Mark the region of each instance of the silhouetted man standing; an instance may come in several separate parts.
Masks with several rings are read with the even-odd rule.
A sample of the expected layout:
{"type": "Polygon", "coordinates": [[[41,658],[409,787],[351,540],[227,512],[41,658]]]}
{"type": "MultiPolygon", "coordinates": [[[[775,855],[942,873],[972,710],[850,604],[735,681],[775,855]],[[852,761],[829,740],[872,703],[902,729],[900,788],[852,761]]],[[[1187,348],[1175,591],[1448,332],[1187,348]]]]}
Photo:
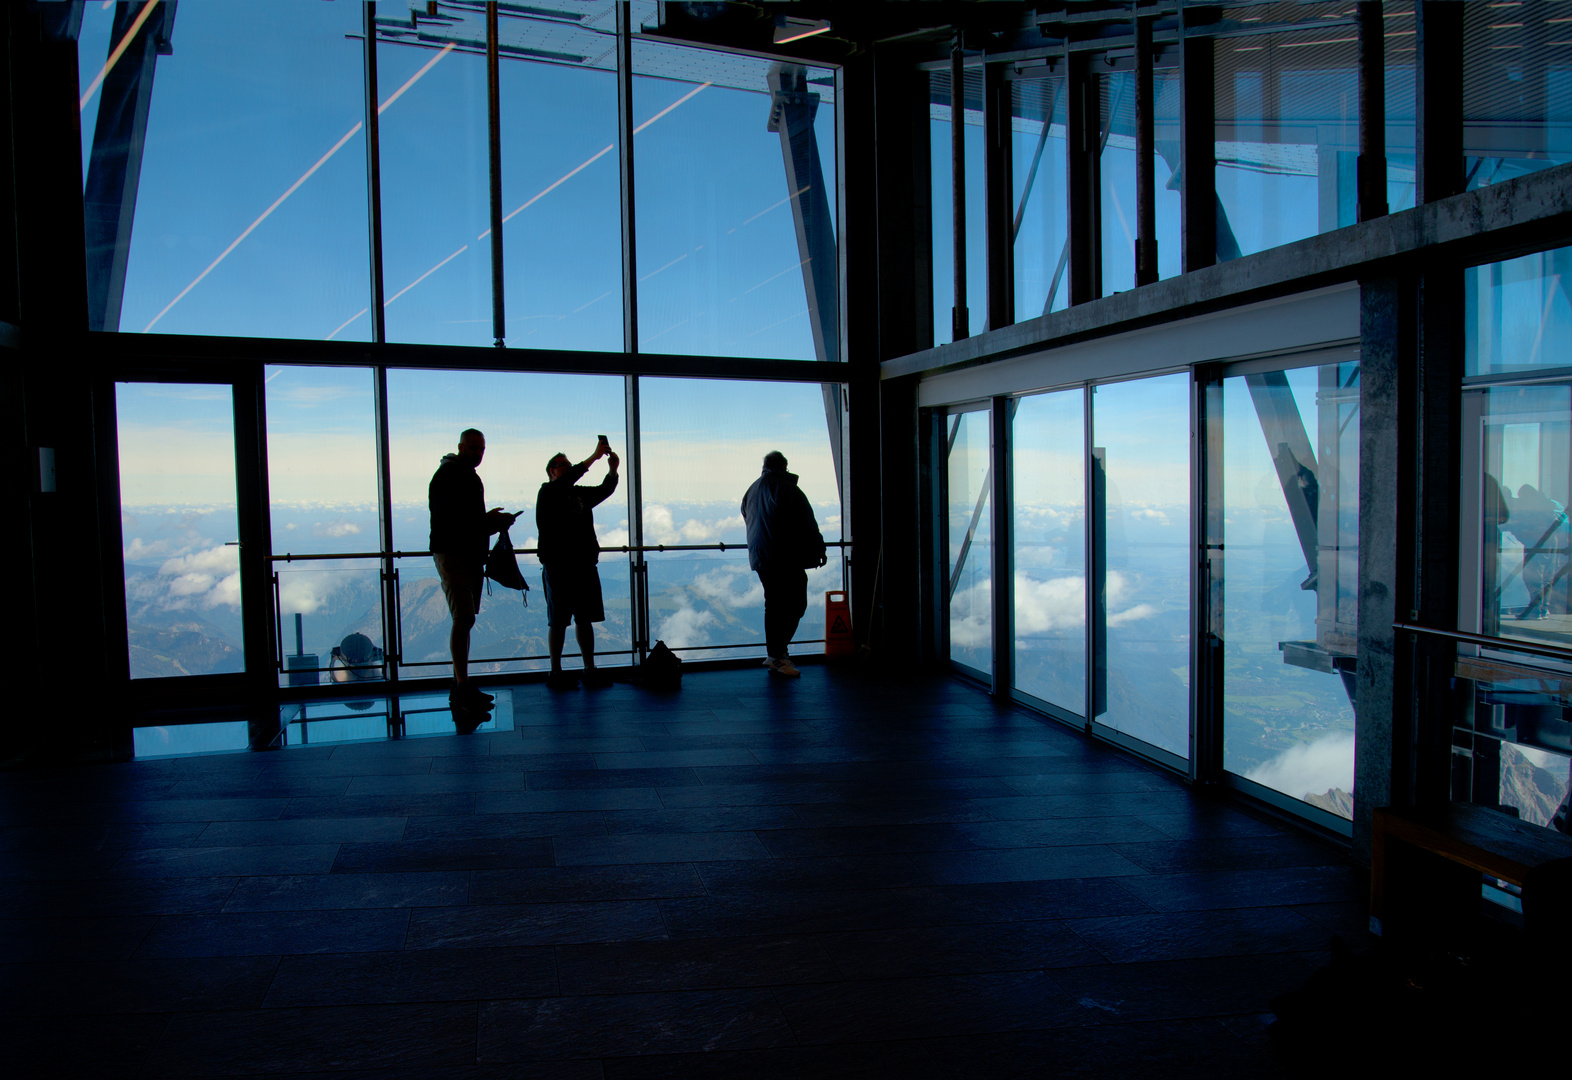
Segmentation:
{"type": "Polygon", "coordinates": [[[787,471],[787,459],[777,450],[764,456],[761,476],[747,489],[740,510],[745,521],[750,567],[758,574],[764,590],[767,657],[764,664],[773,674],[797,678],[801,674],[788,657],[788,646],[806,609],[806,568],[826,565],[826,546],[809,502],[798,486],[798,476],[787,471]]]}
{"type": "Polygon", "coordinates": [[[595,669],[593,624],[605,619],[598,567],[599,543],[594,529],[593,508],[617,490],[619,459],[603,438],[590,458],[574,466],[562,452],[553,456],[547,464],[548,482],[541,487],[537,500],[538,556],[541,564],[548,619],[548,641],[551,669],[547,682],[553,689],[571,689],[577,685],[577,678],[561,669],[567,626],[573,623],[584,666],[585,686],[607,686],[611,680],[595,669]],[[598,486],[574,485],[602,455],[609,459],[609,472],[598,486]]]}
{"type": "Polygon", "coordinates": [[[480,608],[482,583],[489,536],[504,529],[518,516],[496,508],[486,511],[483,484],[475,471],[485,455],[485,436],[474,428],[461,432],[456,453],[444,456],[428,487],[428,502],[431,520],[430,547],[452,619],[450,648],[454,669],[454,684],[449,703],[455,707],[489,707],[494,697],[481,691],[469,681],[467,669],[471,631],[480,608]]]}

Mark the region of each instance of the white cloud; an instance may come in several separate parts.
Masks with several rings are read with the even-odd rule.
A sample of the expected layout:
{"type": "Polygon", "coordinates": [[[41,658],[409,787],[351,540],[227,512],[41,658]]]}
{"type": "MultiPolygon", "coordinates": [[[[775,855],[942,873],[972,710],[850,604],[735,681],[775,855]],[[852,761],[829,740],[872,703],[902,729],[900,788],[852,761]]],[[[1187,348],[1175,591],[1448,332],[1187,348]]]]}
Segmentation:
{"type": "Polygon", "coordinates": [[[151,586],[138,590],[138,598],[158,601],[165,609],[176,610],[199,606],[207,609],[219,606],[240,607],[240,597],[238,563],[239,559],[238,547],[219,545],[208,549],[167,559],[160,568],[151,586]]]}
{"type": "Polygon", "coordinates": [[[342,520],[328,523],[319,522],[314,524],[313,531],[316,536],[335,538],[358,534],[362,531],[359,525],[346,521],[342,520]]]}
{"type": "Polygon", "coordinates": [[[697,611],[684,599],[682,607],[662,621],[656,633],[657,639],[664,641],[672,649],[706,645],[710,639],[705,628],[716,623],[716,616],[710,611],[697,611]]]}
{"type": "Polygon", "coordinates": [[[1050,631],[1084,627],[1085,622],[1085,579],[1081,576],[1069,576],[1037,581],[1022,574],[1015,574],[1016,620],[1017,633],[1024,636],[1045,633],[1050,631]]]}
{"type": "Polygon", "coordinates": [[[1170,525],[1170,520],[1166,512],[1150,507],[1144,507],[1131,512],[1131,517],[1137,520],[1151,521],[1163,526],[1170,525]]]}
{"type": "Polygon", "coordinates": [[[314,614],[327,602],[345,575],[324,571],[289,571],[280,574],[279,586],[281,609],[288,613],[314,614]]]}
{"type": "Polygon", "coordinates": [[[1333,789],[1354,792],[1355,736],[1349,732],[1336,732],[1311,743],[1293,746],[1266,763],[1247,773],[1246,778],[1297,798],[1310,794],[1321,794],[1333,789]]]}
{"type": "Polygon", "coordinates": [[[763,588],[756,575],[737,565],[728,565],[700,574],[692,583],[691,587],[701,598],[722,603],[729,608],[762,607],[764,601],[763,588]],[[739,578],[743,578],[740,589],[736,588],[739,578]]]}
{"type": "Polygon", "coordinates": [[[1140,604],[1120,612],[1108,614],[1107,625],[1111,627],[1152,617],[1160,613],[1160,609],[1150,604],[1140,604]]]}
{"type": "Polygon", "coordinates": [[[660,504],[646,505],[644,520],[646,544],[697,544],[723,541],[742,543],[745,539],[745,525],[739,513],[707,520],[691,518],[678,525],[670,508],[660,504]]]}

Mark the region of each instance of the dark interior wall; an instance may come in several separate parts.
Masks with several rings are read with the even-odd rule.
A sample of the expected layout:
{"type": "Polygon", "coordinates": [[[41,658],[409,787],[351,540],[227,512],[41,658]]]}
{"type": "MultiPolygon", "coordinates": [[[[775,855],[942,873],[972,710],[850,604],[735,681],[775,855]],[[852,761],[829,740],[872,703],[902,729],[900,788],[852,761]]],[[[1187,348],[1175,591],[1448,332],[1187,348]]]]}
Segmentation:
{"type": "MultiPolygon", "coordinates": [[[[104,557],[99,540],[101,513],[94,431],[94,361],[85,342],[86,300],[77,57],[74,33],[57,17],[69,4],[5,6],[7,151],[11,168],[5,186],[8,240],[14,236],[14,283],[0,278],[0,303],[16,328],[13,347],[5,350],[7,455],[15,455],[5,472],[21,521],[7,533],[8,565],[17,568],[25,598],[14,618],[25,627],[26,681],[59,695],[104,681],[112,650],[105,634],[104,557]],[[39,449],[53,449],[58,490],[40,491],[39,449]]],[[[7,755],[32,743],[92,756],[107,751],[106,736],[95,717],[85,712],[54,723],[49,712],[18,718],[3,737],[7,755]]]]}

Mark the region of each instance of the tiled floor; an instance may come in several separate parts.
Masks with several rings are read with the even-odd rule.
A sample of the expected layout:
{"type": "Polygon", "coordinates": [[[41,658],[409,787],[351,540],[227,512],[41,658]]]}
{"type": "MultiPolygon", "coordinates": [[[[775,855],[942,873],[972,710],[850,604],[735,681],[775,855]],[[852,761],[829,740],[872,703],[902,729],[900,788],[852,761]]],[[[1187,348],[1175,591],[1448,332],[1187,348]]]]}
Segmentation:
{"type": "Polygon", "coordinates": [[[1323,966],[1332,934],[1358,935],[1364,916],[1356,875],[1337,851],[1193,794],[1165,776],[947,678],[876,678],[810,666],[796,683],[751,670],[693,674],[675,697],[624,686],[562,694],[534,685],[513,690],[514,730],[0,774],[0,1042],[10,1075],[495,1077],[1001,1077],[1053,1075],[1272,1076],[1279,1070],[1265,1033],[1270,1000],[1323,966]]]}

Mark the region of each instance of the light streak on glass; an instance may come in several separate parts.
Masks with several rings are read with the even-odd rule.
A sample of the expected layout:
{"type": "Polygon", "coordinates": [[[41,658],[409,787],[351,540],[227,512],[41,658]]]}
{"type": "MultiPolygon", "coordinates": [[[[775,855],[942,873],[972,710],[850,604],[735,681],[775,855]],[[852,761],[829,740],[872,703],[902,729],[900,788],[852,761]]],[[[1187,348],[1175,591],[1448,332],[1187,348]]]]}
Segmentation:
{"type": "Polygon", "coordinates": [[[87,105],[99,88],[109,72],[113,68],[152,12],[159,0],[148,0],[126,33],[110,54],[103,67],[90,84],[79,101],[79,112],[85,111],[87,105]]]}

